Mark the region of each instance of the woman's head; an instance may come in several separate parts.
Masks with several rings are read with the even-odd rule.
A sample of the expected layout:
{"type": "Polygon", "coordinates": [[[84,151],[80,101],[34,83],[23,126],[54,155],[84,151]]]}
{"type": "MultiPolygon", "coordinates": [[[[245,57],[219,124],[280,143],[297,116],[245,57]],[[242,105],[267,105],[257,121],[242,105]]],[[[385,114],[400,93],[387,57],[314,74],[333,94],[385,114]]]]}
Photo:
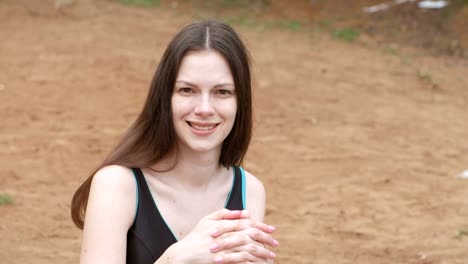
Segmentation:
{"type": "Polygon", "coordinates": [[[158,160],[166,155],[176,146],[176,136],[172,120],[171,103],[171,98],[181,64],[186,55],[195,51],[212,50],[220,54],[225,60],[231,72],[236,94],[237,112],[232,130],[224,141],[219,162],[225,166],[235,165],[241,162],[249,145],[252,127],[252,111],[250,63],[248,52],[239,37],[231,27],[225,24],[213,21],[204,21],[186,26],[173,38],[163,56],[153,79],[145,105],[136,125],[146,125],[144,138],[151,141],[149,145],[154,147],[153,153],[161,153],[155,158],[158,160]]]}
{"type": "Polygon", "coordinates": [[[172,114],[174,129],[177,136],[177,152],[182,152],[186,153],[187,150],[193,153],[210,152],[216,155],[220,155],[224,141],[232,130],[237,114],[237,97],[234,83],[230,68],[223,56],[218,52],[212,49],[208,49],[200,51],[193,51],[189,52],[185,55],[179,68],[175,85],[173,91],[171,102],[172,114]]]}
{"type": "Polygon", "coordinates": [[[191,24],[183,28],[173,39],[169,44],[154,75],[147,98],[142,111],[135,122],[124,135],[121,141],[106,159],[76,191],[72,200],[71,213],[73,221],[79,228],[83,228],[83,223],[91,184],[94,173],[102,167],[113,164],[129,167],[137,167],[141,168],[150,167],[167,156],[171,151],[176,150],[177,137],[174,128],[171,101],[178,72],[184,57],[189,53],[206,50],[213,50],[223,58],[228,65],[235,88],[236,112],[232,129],[224,140],[219,160],[220,165],[226,166],[239,165],[242,161],[249,145],[252,131],[252,104],[250,62],[248,52],[236,32],[228,25],[214,21],[204,21],[191,24]]]}

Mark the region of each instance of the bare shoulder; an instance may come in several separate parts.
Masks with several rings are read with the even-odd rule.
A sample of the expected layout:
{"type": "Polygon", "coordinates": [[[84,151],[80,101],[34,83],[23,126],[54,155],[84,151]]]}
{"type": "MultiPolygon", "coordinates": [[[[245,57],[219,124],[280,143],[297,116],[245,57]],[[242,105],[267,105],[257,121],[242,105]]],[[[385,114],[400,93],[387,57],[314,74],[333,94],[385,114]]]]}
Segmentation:
{"type": "Polygon", "coordinates": [[[136,210],[136,182],[132,170],[123,166],[111,165],[99,169],[95,174],[92,181],[85,220],[85,226],[87,225],[86,221],[95,221],[97,216],[97,218],[118,217],[121,225],[127,226],[131,224],[136,210]]]}
{"type": "Polygon", "coordinates": [[[265,195],[265,189],[263,183],[255,176],[249,172],[244,169],[246,181],[246,187],[252,191],[257,192],[261,192],[259,193],[265,195]]]}
{"type": "Polygon", "coordinates": [[[81,263],[123,263],[125,259],[126,236],[129,229],[133,222],[137,206],[136,201],[136,183],[131,169],[120,166],[113,165],[104,167],[97,171],[94,176],[91,185],[84,222],[82,247],[81,254],[81,263]]]}
{"type": "Polygon", "coordinates": [[[248,171],[244,170],[245,174],[246,196],[245,198],[246,208],[250,213],[253,218],[259,221],[263,221],[265,212],[266,194],[265,188],[262,182],[255,176],[248,171]]]}
{"type": "Polygon", "coordinates": [[[130,191],[135,188],[135,181],[133,173],[131,169],[122,166],[116,165],[110,165],[102,168],[98,170],[95,174],[93,178],[92,184],[92,188],[105,189],[109,191],[114,191],[121,192],[130,191]]]}

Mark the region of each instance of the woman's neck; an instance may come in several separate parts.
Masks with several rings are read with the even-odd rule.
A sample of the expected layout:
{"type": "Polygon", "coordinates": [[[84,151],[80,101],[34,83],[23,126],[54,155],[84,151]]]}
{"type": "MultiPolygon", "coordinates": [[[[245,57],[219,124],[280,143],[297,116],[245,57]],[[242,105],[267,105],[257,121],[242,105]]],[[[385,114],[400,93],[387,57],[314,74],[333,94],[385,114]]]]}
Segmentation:
{"type": "Polygon", "coordinates": [[[183,185],[187,188],[202,188],[211,184],[226,168],[219,164],[219,160],[221,149],[218,149],[205,152],[195,152],[180,146],[177,150],[172,152],[167,159],[157,164],[156,168],[162,168],[163,166],[167,168],[164,164],[170,164],[174,167],[169,171],[158,174],[162,177],[159,179],[179,185],[183,185]]]}

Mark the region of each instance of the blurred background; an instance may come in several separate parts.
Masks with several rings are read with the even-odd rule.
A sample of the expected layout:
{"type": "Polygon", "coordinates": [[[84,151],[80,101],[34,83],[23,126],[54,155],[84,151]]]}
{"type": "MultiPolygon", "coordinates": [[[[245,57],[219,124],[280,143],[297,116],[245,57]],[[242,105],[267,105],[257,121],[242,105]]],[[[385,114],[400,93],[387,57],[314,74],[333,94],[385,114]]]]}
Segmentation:
{"type": "Polygon", "coordinates": [[[266,222],[278,227],[276,238],[281,242],[276,263],[383,263],[468,264],[468,134],[468,1],[364,0],[304,0],[286,1],[264,0],[189,0],[183,1],[141,0],[0,0],[0,211],[0,263],[78,263],[82,232],[73,226],[69,213],[71,197],[78,186],[109,152],[140,111],[152,76],[169,41],[182,26],[197,20],[212,18],[230,23],[243,38],[252,55],[254,78],[254,136],[244,167],[263,181],[268,194],[266,222]]]}

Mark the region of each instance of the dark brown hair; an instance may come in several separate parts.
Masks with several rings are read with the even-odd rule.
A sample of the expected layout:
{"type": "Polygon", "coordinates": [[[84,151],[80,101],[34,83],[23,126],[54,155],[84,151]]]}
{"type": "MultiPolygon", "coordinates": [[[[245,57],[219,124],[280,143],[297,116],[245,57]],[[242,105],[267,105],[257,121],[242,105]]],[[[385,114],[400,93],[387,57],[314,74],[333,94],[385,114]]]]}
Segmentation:
{"type": "Polygon", "coordinates": [[[181,62],[187,52],[211,49],[220,53],[226,60],[233,76],[237,99],[237,112],[234,125],[230,133],[224,141],[220,157],[219,163],[226,167],[241,164],[249,145],[252,131],[252,107],[251,84],[250,61],[248,52],[238,35],[229,25],[214,21],[204,21],[191,24],[185,27],[172,39],[167,48],[153,77],[147,98],[142,110],[137,119],[124,135],[120,142],[103,162],[82,184],[76,191],[71,201],[71,216],[73,221],[78,228],[83,229],[84,220],[91,183],[94,175],[99,169],[109,165],[119,165],[131,168],[147,168],[162,160],[171,151],[176,149],[176,137],[172,121],[171,104],[171,99],[175,82],[181,62]]]}

